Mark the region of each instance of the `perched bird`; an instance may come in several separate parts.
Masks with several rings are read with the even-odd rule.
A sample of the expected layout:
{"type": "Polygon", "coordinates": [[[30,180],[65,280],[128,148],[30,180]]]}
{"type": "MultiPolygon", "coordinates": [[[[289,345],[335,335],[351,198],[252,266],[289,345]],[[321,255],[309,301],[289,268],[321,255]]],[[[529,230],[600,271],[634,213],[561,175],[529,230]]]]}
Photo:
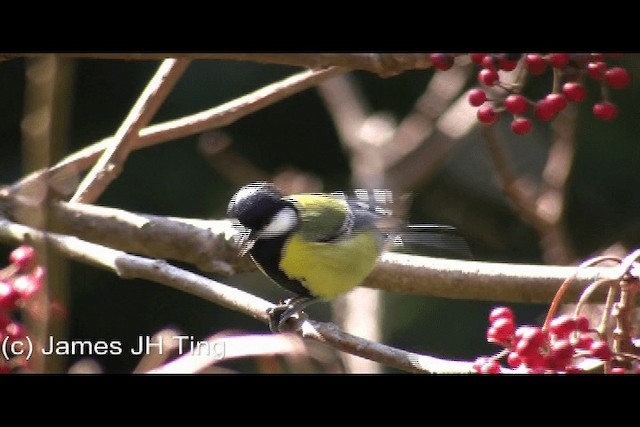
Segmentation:
{"type": "MultiPolygon", "coordinates": [[[[244,186],[232,197],[227,210],[228,215],[236,220],[235,225],[241,230],[239,242],[241,256],[248,252],[259,269],[277,284],[293,293],[295,297],[287,300],[269,312],[271,331],[284,331],[287,320],[318,300],[330,300],[350,290],[361,283],[374,267],[380,254],[391,246],[404,243],[398,229],[413,230],[413,234],[429,231],[433,234],[455,230],[451,226],[435,225],[403,226],[402,221],[392,210],[395,200],[389,190],[356,190],[352,197],[341,193],[323,193],[283,195],[271,182],[258,182],[244,186]]],[[[415,239],[404,236],[408,243],[415,243],[415,239]]],[[[449,244],[446,239],[435,244],[449,244]]]]}

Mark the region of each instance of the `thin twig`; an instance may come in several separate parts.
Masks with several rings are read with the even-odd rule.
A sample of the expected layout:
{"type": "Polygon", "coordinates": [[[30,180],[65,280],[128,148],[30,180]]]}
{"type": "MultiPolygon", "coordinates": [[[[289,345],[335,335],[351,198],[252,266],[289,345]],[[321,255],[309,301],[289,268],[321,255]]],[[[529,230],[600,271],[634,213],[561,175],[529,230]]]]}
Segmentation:
{"type": "Polygon", "coordinates": [[[575,148],[574,133],[576,113],[570,105],[556,120],[554,142],[549,152],[543,174],[543,184],[541,188],[536,188],[529,182],[518,176],[512,168],[510,161],[499,141],[494,126],[483,126],[482,134],[498,179],[505,195],[513,204],[523,220],[534,227],[539,235],[544,257],[549,262],[564,264],[570,263],[574,256],[571,250],[563,220],[566,192],[566,185],[573,161],[575,148]]]}
{"type": "MultiPolygon", "coordinates": [[[[326,79],[346,71],[345,69],[334,67],[325,70],[315,71],[304,71],[213,108],[191,115],[146,127],[140,130],[139,136],[131,148],[135,150],[196,134],[212,129],[226,126],[244,117],[315,85],[326,79]]],[[[92,166],[104,150],[111,144],[113,137],[108,138],[77,151],[50,168],[32,173],[11,186],[5,193],[15,195],[23,193],[28,195],[34,187],[48,186],[50,182],[63,181],[92,166]]]]}
{"type": "MultiPolygon", "coordinates": [[[[337,66],[352,70],[362,70],[375,73],[382,77],[389,77],[397,75],[409,70],[426,69],[431,68],[431,62],[428,53],[199,53],[195,52],[139,53],[124,52],[120,53],[70,53],[61,52],[59,56],[83,59],[159,60],[170,58],[180,58],[191,59],[249,61],[261,63],[297,66],[315,69],[319,69],[337,66]]],[[[15,57],[26,57],[38,55],[31,53],[21,53],[17,54],[0,54],[1,58],[5,60],[15,57]]]]}
{"type": "MultiPolygon", "coordinates": [[[[571,283],[575,281],[579,274],[586,269],[599,263],[609,261],[620,262],[619,258],[608,256],[599,256],[586,260],[580,264],[571,275],[567,275],[565,279],[558,289],[547,312],[547,315],[543,324],[543,329],[547,329],[551,321],[555,315],[562,301],[570,287],[571,283]]],[[[611,278],[608,277],[604,278],[595,278],[594,281],[611,279],[616,280],[620,278],[626,271],[618,269],[618,275],[611,278]]],[[[584,298],[584,292],[580,294],[580,298],[584,298]]]]}
{"type": "MultiPolygon", "coordinates": [[[[481,127],[484,142],[487,148],[496,174],[504,193],[515,206],[524,221],[532,225],[538,230],[540,230],[548,226],[544,219],[535,214],[535,199],[530,192],[526,191],[523,187],[524,180],[518,177],[512,167],[503,147],[503,141],[499,140],[497,133],[494,126],[485,125],[481,127]]],[[[531,186],[528,183],[527,188],[531,186]]]]}
{"type": "MultiPolygon", "coordinates": [[[[424,92],[416,101],[411,112],[399,123],[393,136],[383,147],[383,157],[387,168],[401,161],[409,155],[414,155],[414,151],[422,144],[426,143],[428,139],[438,127],[438,119],[452,110],[457,109],[455,101],[467,82],[473,68],[469,65],[456,65],[449,70],[435,73],[424,92]]],[[[459,128],[464,127],[464,116],[455,111],[459,128]]],[[[474,113],[469,122],[475,125],[477,121],[474,113]]],[[[428,140],[433,152],[437,144],[428,140]]],[[[423,171],[424,176],[432,175],[430,171],[423,171]]],[[[425,153],[424,158],[431,157],[425,153]]],[[[468,103],[465,96],[464,102],[468,103]]]]}
{"type": "Polygon", "coordinates": [[[72,202],[93,203],[107,187],[122,171],[124,164],[136,141],[139,131],[147,125],[156,113],[179,79],[192,61],[187,59],[166,59],[162,63],[153,77],[149,82],[126,118],[112,139],[111,143],[81,183],[71,199],[72,202]]]}

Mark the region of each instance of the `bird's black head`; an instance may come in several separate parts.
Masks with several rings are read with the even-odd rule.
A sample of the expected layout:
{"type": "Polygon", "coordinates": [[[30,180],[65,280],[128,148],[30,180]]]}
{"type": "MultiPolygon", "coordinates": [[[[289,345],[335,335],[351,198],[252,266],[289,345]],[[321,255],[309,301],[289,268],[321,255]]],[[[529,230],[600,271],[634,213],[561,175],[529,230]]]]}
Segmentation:
{"type": "Polygon", "coordinates": [[[276,215],[285,207],[290,203],[282,199],[283,195],[280,192],[272,183],[264,182],[258,182],[244,186],[232,197],[227,210],[229,216],[238,220],[242,226],[255,231],[261,230],[268,226],[276,215]]]}

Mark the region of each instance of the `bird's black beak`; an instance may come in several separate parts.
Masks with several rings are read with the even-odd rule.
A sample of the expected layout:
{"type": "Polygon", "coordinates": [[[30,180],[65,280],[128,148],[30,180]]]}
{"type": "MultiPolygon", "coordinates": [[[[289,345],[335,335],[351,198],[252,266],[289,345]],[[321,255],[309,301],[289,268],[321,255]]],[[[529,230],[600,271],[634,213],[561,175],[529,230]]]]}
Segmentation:
{"type": "Polygon", "coordinates": [[[239,255],[244,256],[247,252],[251,250],[257,239],[256,236],[257,232],[253,230],[247,229],[241,232],[238,240],[238,244],[240,247],[239,255]]]}

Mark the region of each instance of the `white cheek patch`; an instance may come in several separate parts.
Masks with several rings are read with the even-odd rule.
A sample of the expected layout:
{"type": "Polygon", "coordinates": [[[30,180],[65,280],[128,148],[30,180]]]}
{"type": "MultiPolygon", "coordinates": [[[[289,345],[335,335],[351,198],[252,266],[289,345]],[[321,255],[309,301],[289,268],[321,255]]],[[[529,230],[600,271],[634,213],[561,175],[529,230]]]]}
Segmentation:
{"type": "Polygon", "coordinates": [[[297,215],[293,208],[287,207],[277,213],[273,218],[270,223],[259,232],[256,237],[259,238],[271,238],[281,236],[292,230],[297,225],[297,215]]]}

